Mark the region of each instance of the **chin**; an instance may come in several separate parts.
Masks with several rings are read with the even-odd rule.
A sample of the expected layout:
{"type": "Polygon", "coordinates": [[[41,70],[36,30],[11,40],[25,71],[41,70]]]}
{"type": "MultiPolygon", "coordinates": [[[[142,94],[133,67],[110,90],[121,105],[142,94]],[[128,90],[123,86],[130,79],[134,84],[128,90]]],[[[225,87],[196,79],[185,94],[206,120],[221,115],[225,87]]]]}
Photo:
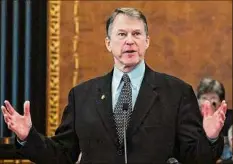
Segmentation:
{"type": "Polygon", "coordinates": [[[126,61],[125,60],[124,65],[129,67],[136,66],[140,61],[141,60],[136,60],[132,61],[133,60],[130,61],[126,61]]]}
{"type": "Polygon", "coordinates": [[[139,57],[137,56],[133,56],[129,57],[127,56],[123,59],[123,63],[125,63],[127,65],[135,65],[139,63],[141,61],[139,57]]]}

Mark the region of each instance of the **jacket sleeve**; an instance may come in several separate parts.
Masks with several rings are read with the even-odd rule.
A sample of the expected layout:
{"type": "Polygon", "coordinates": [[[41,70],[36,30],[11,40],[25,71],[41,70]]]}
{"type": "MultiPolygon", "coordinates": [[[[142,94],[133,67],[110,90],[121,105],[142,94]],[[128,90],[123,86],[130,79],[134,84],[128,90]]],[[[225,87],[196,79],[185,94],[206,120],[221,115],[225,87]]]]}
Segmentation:
{"type": "Polygon", "coordinates": [[[209,141],[204,131],[202,123],[202,117],[199,108],[197,100],[192,88],[190,85],[186,85],[183,90],[183,94],[180,102],[180,106],[178,114],[178,123],[177,143],[176,148],[177,146],[177,152],[176,152],[180,162],[183,164],[193,164],[191,163],[200,164],[212,164],[216,163],[216,161],[220,156],[223,149],[223,137],[220,135],[217,141],[213,142],[209,141]]]}
{"type": "Polygon", "coordinates": [[[23,156],[27,158],[36,163],[51,164],[59,164],[74,163],[77,161],[79,153],[80,153],[79,146],[79,141],[75,132],[74,120],[75,114],[74,109],[75,111],[74,104],[74,98],[73,89],[72,89],[69,94],[69,99],[68,104],[65,109],[62,118],[60,126],[58,128],[55,133],[55,136],[51,137],[47,137],[42,135],[38,133],[34,127],[32,127],[27,138],[25,145],[23,146],[16,142],[16,147],[20,148],[19,149],[19,153],[23,156]]]}

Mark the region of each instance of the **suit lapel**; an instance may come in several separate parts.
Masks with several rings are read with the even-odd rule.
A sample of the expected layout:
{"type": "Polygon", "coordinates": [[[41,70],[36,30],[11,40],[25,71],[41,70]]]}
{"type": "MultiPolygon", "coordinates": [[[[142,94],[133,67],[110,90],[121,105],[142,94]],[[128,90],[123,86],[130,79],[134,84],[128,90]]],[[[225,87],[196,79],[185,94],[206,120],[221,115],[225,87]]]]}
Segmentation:
{"type": "Polygon", "coordinates": [[[109,73],[101,79],[100,83],[97,86],[97,104],[96,109],[105,127],[111,138],[115,145],[116,143],[117,145],[117,135],[116,128],[113,116],[112,105],[112,95],[111,91],[112,75],[113,72],[111,72],[109,73]]]}
{"type": "Polygon", "coordinates": [[[155,101],[158,101],[158,94],[157,90],[159,86],[155,81],[159,79],[155,79],[155,73],[147,66],[146,65],[145,75],[140,88],[139,92],[134,108],[129,125],[129,128],[127,129],[128,137],[131,137],[137,130],[149,112],[153,104],[157,102],[155,101]]]}

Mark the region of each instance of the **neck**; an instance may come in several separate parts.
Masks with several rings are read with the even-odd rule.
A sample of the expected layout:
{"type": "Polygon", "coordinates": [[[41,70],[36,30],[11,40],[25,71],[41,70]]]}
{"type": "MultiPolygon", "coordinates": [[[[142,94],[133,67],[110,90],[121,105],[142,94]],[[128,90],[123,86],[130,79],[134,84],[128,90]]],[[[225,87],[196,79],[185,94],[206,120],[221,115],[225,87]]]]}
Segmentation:
{"type": "Polygon", "coordinates": [[[119,68],[122,72],[127,73],[132,71],[136,66],[126,66],[119,68]]]}

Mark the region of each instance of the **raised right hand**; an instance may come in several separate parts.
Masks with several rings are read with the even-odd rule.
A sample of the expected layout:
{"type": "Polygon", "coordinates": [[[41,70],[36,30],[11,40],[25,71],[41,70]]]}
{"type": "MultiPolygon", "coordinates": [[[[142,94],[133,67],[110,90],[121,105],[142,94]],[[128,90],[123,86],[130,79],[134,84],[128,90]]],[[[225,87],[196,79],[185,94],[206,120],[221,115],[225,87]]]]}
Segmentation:
{"type": "Polygon", "coordinates": [[[2,106],[1,108],[3,113],[4,119],[6,123],[7,124],[9,129],[14,132],[21,141],[25,141],[25,140],[27,137],[32,126],[32,124],[30,112],[30,103],[29,101],[25,101],[24,106],[24,114],[23,116],[21,115],[17,112],[15,110],[9,102],[10,101],[6,101],[8,100],[4,101],[6,107],[2,106]]]}

